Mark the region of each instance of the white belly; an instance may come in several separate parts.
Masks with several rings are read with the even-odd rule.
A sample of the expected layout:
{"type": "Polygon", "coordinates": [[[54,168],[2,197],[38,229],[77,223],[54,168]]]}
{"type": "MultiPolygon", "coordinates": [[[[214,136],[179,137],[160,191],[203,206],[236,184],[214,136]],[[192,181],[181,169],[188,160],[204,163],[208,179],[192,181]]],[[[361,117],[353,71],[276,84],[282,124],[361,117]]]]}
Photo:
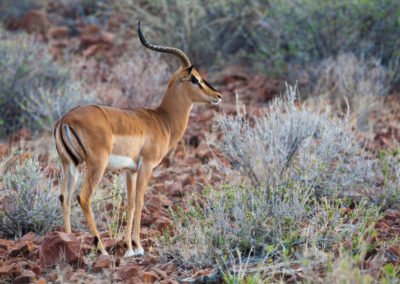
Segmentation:
{"type": "Polygon", "coordinates": [[[129,157],[117,155],[110,155],[108,163],[107,168],[112,170],[127,169],[134,171],[138,170],[137,169],[137,165],[135,161],[129,157]]]}

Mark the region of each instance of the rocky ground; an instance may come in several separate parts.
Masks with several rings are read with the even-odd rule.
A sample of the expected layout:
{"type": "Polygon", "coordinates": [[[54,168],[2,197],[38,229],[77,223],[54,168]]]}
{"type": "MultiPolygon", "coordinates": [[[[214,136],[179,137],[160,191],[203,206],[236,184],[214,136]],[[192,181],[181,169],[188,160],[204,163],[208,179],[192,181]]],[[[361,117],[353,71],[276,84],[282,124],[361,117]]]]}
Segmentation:
{"type": "MultiPolygon", "coordinates": [[[[221,138],[213,118],[215,113],[222,112],[232,115],[236,113],[235,92],[240,95],[240,100],[247,105],[248,116],[260,115],[262,109],[271,98],[282,93],[286,84],[282,80],[250,75],[243,67],[231,66],[214,75],[212,81],[221,88],[223,95],[223,104],[217,107],[201,106],[195,107],[190,118],[189,126],[181,142],[154,172],[145,199],[145,207],[143,211],[141,236],[146,256],[128,259],[122,258],[125,248],[122,240],[110,238],[103,229],[102,237],[110,256],[98,256],[93,245],[93,238],[85,231],[76,231],[72,234],[65,234],[62,229],[39,236],[31,232],[16,240],[0,239],[0,283],[11,283],[179,283],[211,283],[219,280],[212,279],[213,272],[212,268],[201,270],[195,267],[184,267],[178,266],[161,253],[158,237],[167,230],[173,234],[169,209],[184,205],[184,197],[186,193],[199,192],[208,185],[223,183],[229,179],[225,174],[223,165],[229,166],[222,155],[213,147],[212,141],[221,138]]],[[[28,31],[35,31],[46,37],[55,58],[59,57],[65,50],[73,49],[82,56],[89,58],[104,59],[110,63],[124,50],[124,43],[116,43],[113,32],[120,23],[118,17],[111,17],[108,27],[103,30],[94,24],[76,23],[72,26],[63,24],[65,16],[60,18],[55,6],[48,14],[38,11],[31,11],[19,18],[9,22],[9,29],[22,29],[28,31]],[[79,36],[72,36],[75,28],[80,30],[79,36]]],[[[371,114],[374,135],[367,148],[374,151],[398,146],[400,142],[400,96],[391,96],[384,99],[384,108],[371,114]]],[[[373,243],[378,247],[386,240],[398,239],[400,232],[400,210],[388,210],[376,226],[379,233],[373,243]]],[[[4,158],[21,139],[36,144],[28,131],[22,130],[11,141],[0,145],[0,156],[4,158]]],[[[400,245],[395,243],[381,250],[392,263],[400,264],[400,245]]],[[[56,177],[61,175],[54,160],[42,153],[43,169],[56,177]]]]}
{"type": "MultiPolygon", "coordinates": [[[[207,141],[218,138],[218,132],[213,125],[213,116],[217,112],[235,113],[234,97],[231,92],[235,88],[242,88],[245,100],[251,105],[248,109],[250,115],[258,115],[263,102],[259,100],[261,94],[254,97],[253,81],[248,78],[230,78],[229,69],[222,77],[223,84],[224,103],[219,107],[198,106],[191,115],[189,126],[181,142],[173,152],[154,172],[153,177],[145,198],[145,206],[142,217],[142,243],[146,252],[145,256],[131,259],[123,259],[124,245],[123,240],[111,239],[104,230],[102,236],[110,256],[97,256],[93,244],[93,238],[85,231],[78,231],[71,235],[58,231],[50,232],[43,236],[38,236],[31,232],[17,240],[0,239],[0,277],[2,281],[16,283],[45,282],[68,283],[155,283],[195,283],[196,279],[204,280],[206,275],[212,275],[212,268],[200,271],[194,267],[178,267],[163,256],[158,247],[158,237],[163,231],[171,226],[170,208],[184,204],[183,196],[187,193],[202,190],[206,185],[224,182],[226,178],[220,165],[224,158],[207,141]]],[[[375,241],[378,246],[384,239],[394,239],[400,235],[400,211],[389,210],[376,226],[379,232],[375,241]]],[[[386,130],[380,127],[373,142],[377,148],[396,143],[398,128],[386,130]]],[[[396,263],[400,262],[400,246],[395,244],[385,248],[386,257],[396,263]]],[[[258,89],[259,93],[264,92],[262,99],[279,90],[266,88],[265,90],[258,89]]],[[[398,118],[399,112],[388,111],[387,119],[398,118]]],[[[270,84],[266,78],[261,78],[259,83],[270,84]]],[[[376,123],[381,123],[387,118],[379,117],[376,123]]],[[[388,98],[389,103],[395,98],[388,98]]],[[[60,171],[56,167],[53,172],[60,171]]]]}

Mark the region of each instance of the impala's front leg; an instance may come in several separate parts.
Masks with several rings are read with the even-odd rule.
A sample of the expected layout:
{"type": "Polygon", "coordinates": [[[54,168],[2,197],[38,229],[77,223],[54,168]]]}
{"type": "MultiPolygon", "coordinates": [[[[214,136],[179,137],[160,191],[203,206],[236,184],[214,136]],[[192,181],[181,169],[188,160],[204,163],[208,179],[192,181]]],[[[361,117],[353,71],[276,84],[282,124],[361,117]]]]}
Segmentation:
{"type": "Polygon", "coordinates": [[[140,240],[140,235],[141,213],[143,208],[144,202],[144,194],[148,184],[149,179],[151,175],[153,168],[150,164],[144,162],[139,170],[137,178],[136,186],[135,209],[134,213],[133,236],[133,241],[136,247],[134,251],[134,256],[139,256],[144,255],[144,251],[141,245],[140,240]]]}
{"type": "Polygon", "coordinates": [[[128,202],[127,222],[125,239],[127,247],[127,250],[124,256],[125,257],[130,257],[135,255],[135,254],[132,248],[132,236],[131,238],[132,231],[132,227],[134,215],[135,206],[136,188],[137,173],[127,172],[126,181],[127,190],[128,202]]]}

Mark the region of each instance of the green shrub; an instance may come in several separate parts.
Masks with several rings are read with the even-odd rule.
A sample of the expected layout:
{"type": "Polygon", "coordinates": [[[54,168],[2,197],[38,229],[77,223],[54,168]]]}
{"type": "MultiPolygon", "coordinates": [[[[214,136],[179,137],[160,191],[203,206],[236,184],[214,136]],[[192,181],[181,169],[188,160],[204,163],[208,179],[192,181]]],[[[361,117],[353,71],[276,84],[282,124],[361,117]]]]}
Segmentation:
{"type": "MultiPolygon", "coordinates": [[[[229,1],[225,0],[211,1],[206,0],[198,1],[161,0],[150,1],[126,0],[112,3],[113,7],[128,19],[135,18],[142,19],[144,30],[154,42],[176,46],[188,52],[193,63],[210,68],[218,68],[231,64],[240,63],[256,67],[270,74],[288,77],[297,81],[304,70],[310,76],[316,75],[314,69],[322,61],[329,58],[334,58],[343,53],[352,53],[358,58],[378,58],[382,65],[396,74],[394,81],[398,80],[400,33],[400,2],[396,0],[375,1],[371,0],[331,1],[305,0],[229,1]]],[[[314,82],[313,77],[308,82],[314,82]]]]}
{"type": "Polygon", "coordinates": [[[32,231],[38,234],[43,234],[57,227],[62,225],[62,216],[60,203],[58,199],[58,194],[53,191],[53,179],[45,176],[41,169],[39,162],[34,158],[30,158],[19,164],[13,169],[5,173],[1,180],[4,185],[4,199],[1,204],[0,217],[0,233],[2,237],[20,237],[28,232],[32,231]]]}
{"type": "MultiPolygon", "coordinates": [[[[54,62],[48,48],[43,44],[36,42],[33,37],[22,34],[9,34],[0,29],[0,123],[2,126],[0,132],[0,137],[18,130],[23,127],[27,127],[33,130],[37,130],[42,128],[51,129],[55,121],[69,109],[79,103],[85,102],[83,86],[78,82],[73,81],[68,69],[54,62]]],[[[86,97],[90,100],[91,95],[89,93],[86,97]]]]}
{"type": "MultiPolygon", "coordinates": [[[[269,0],[267,11],[262,20],[262,25],[266,32],[264,44],[259,46],[260,54],[274,67],[283,67],[287,64],[288,68],[283,71],[289,71],[293,65],[307,66],[311,63],[318,62],[329,57],[334,57],[342,53],[352,53],[359,56],[380,58],[383,65],[388,66],[397,62],[400,55],[398,47],[400,43],[400,2],[395,0],[372,1],[374,0],[334,1],[300,0],[269,0]]],[[[267,64],[267,68],[271,67],[267,64]]]]}
{"type": "Polygon", "coordinates": [[[260,12],[266,9],[263,1],[231,1],[223,0],[211,1],[207,0],[195,1],[165,0],[146,1],[130,0],[114,1],[112,5],[118,11],[126,15],[131,19],[132,17],[142,19],[142,28],[149,38],[156,43],[175,46],[187,52],[193,64],[198,65],[217,68],[232,63],[238,62],[239,54],[251,53],[255,51],[255,46],[258,39],[254,33],[260,12]]]}
{"type": "MultiPolygon", "coordinates": [[[[380,160],[374,159],[364,151],[349,128],[347,117],[340,119],[330,118],[328,111],[312,112],[296,102],[296,88],[288,87],[285,97],[274,101],[263,116],[249,119],[244,110],[240,110],[237,116],[220,115],[217,119],[224,135],[218,146],[230,161],[232,169],[224,168],[228,176],[239,177],[240,183],[206,188],[201,196],[189,196],[187,203],[184,207],[172,213],[175,227],[175,237],[164,239],[164,250],[177,262],[190,266],[219,266],[229,280],[238,276],[231,271],[237,268],[241,258],[243,263],[252,262],[253,271],[258,271],[273,282],[274,277],[291,273],[293,265],[299,266],[308,279],[312,280],[318,267],[338,266],[335,271],[345,271],[340,265],[352,260],[350,268],[345,272],[352,277],[369,278],[372,271],[361,271],[362,261],[374,246],[370,241],[376,234],[374,226],[380,215],[378,206],[390,206],[397,197],[399,163],[392,154],[388,156],[383,154],[380,160]],[[364,190],[369,190],[370,195],[357,202],[353,202],[351,197],[364,190]],[[386,177],[386,183],[382,183],[382,177],[386,177]],[[341,257],[337,260],[337,251],[341,257]],[[350,205],[355,208],[349,210],[350,205]],[[254,265],[261,268],[254,269],[254,265]]],[[[246,273],[241,273],[239,278],[244,279],[246,273]]]]}

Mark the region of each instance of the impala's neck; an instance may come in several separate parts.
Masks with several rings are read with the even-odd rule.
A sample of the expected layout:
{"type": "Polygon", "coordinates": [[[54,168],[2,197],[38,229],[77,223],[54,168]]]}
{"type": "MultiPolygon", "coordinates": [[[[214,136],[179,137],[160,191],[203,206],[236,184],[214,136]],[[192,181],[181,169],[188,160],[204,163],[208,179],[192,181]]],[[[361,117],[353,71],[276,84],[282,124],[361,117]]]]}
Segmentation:
{"type": "Polygon", "coordinates": [[[166,124],[169,129],[170,135],[170,139],[169,148],[173,147],[182,137],[186,129],[188,122],[191,109],[193,104],[190,98],[184,95],[179,93],[175,84],[171,84],[168,88],[160,105],[156,110],[164,119],[166,124]]]}

